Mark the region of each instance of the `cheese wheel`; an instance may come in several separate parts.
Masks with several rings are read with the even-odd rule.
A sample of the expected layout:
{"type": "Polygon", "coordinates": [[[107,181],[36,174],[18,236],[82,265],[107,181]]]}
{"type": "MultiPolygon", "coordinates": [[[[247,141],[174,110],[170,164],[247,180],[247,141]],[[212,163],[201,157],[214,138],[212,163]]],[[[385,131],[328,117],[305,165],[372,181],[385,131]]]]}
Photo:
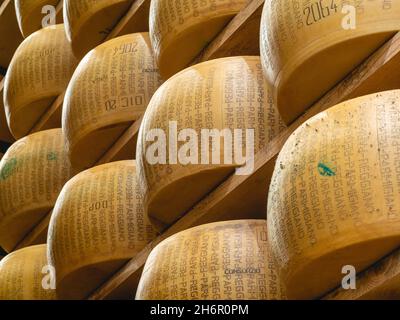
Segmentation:
{"type": "Polygon", "coordinates": [[[38,245],[21,249],[10,254],[0,261],[0,300],[55,300],[55,290],[51,288],[52,280],[50,270],[48,266],[46,254],[46,245],[38,245]]]}
{"type": "Polygon", "coordinates": [[[358,273],[400,245],[400,177],[398,167],[400,159],[400,91],[396,90],[366,96],[342,103],[314,117],[299,128],[288,140],[279,156],[270,189],[268,205],[268,231],[270,244],[289,298],[301,299],[316,298],[339,286],[343,280],[342,267],[353,266],[358,273]]]}
{"type": "MultiPolygon", "coordinates": [[[[149,242],[155,238],[156,233],[144,214],[141,198],[136,187],[136,163],[132,160],[116,162],[92,168],[77,175],[65,185],[55,206],[50,224],[48,238],[48,254],[49,260],[56,270],[57,278],[57,294],[60,299],[82,299],[86,297],[102,284],[130,259],[142,250],[149,242]]],[[[132,288],[133,295],[136,288],[132,288]]]]}
{"type": "Polygon", "coordinates": [[[126,13],[133,1],[134,0],[82,0],[78,1],[74,0],[64,0],[64,19],[67,36],[72,45],[74,53],[78,58],[82,58],[85,54],[104,40],[121,18],[126,13]]]}
{"type": "Polygon", "coordinates": [[[24,237],[53,207],[62,187],[72,174],[68,159],[64,147],[61,128],[36,133],[19,140],[12,145],[0,162],[0,245],[7,251],[13,250],[24,237]]]}
{"type": "Polygon", "coordinates": [[[283,295],[280,286],[276,281],[277,277],[273,268],[271,268],[268,261],[267,228],[265,220],[237,220],[204,225],[181,232],[165,240],[153,249],[145,265],[136,296],[136,300],[254,300],[281,299],[283,295]]]}
{"type": "MultiPolygon", "coordinates": [[[[163,84],[153,97],[145,114],[138,138],[137,158],[140,183],[143,194],[146,211],[152,222],[160,229],[170,225],[219,184],[239,166],[239,162],[233,151],[241,152],[240,141],[246,150],[252,146],[246,146],[246,139],[251,142],[248,130],[254,135],[254,152],[258,151],[275,137],[284,127],[278,113],[269,96],[269,87],[263,77],[259,57],[232,57],[209,61],[193,66],[179,73],[163,84]],[[234,147],[217,137],[209,148],[207,139],[203,139],[203,132],[212,129],[224,133],[233,140],[238,140],[238,148],[234,147]],[[214,148],[220,150],[220,157],[216,156],[216,161],[212,162],[217,152],[205,159],[203,149],[210,151],[214,148]],[[160,152],[165,152],[166,156],[164,160],[153,150],[157,142],[160,144],[160,152]],[[163,140],[153,142],[152,136],[158,135],[161,130],[165,135],[165,144],[163,140]],[[234,139],[236,129],[245,136],[244,140],[234,139]],[[176,134],[169,129],[176,126],[176,134]],[[188,160],[186,155],[195,156],[188,160]],[[178,141],[178,134],[184,136],[178,141]],[[229,150],[225,153],[225,145],[229,150]],[[229,164],[229,156],[233,157],[229,164]]],[[[250,157],[252,152],[243,151],[242,155],[250,157]]]]}
{"type": "MultiPolygon", "coordinates": [[[[15,0],[15,4],[16,14],[19,26],[21,32],[25,38],[36,31],[42,28],[43,23],[43,19],[49,14],[48,12],[42,13],[42,9],[46,6],[51,6],[55,9],[57,5],[61,0],[15,0]]],[[[62,20],[59,16],[57,20],[62,20]]]]}
{"type": "Polygon", "coordinates": [[[176,1],[162,0],[151,0],[149,23],[152,45],[160,68],[160,72],[164,79],[167,79],[190,64],[210,42],[250,0],[220,0],[216,1],[208,0],[204,1],[194,0],[180,0],[176,1]]]}
{"type": "MultiPolygon", "coordinates": [[[[63,127],[71,161],[74,167],[81,168],[88,168],[94,165],[100,158],[135,120],[142,116],[152,96],[161,83],[158,71],[151,49],[147,33],[137,33],[116,38],[99,46],[86,55],[77,68],[68,87],[63,106],[63,127]]],[[[132,145],[132,160],[134,156],[135,149],[132,145]]]]}
{"type": "Polygon", "coordinates": [[[48,27],[36,32],[27,38],[19,47],[13,58],[6,76],[4,91],[4,101],[7,119],[9,126],[14,137],[18,139],[28,134],[35,124],[51,105],[54,101],[66,88],[76,66],[77,62],[73,55],[68,42],[66,39],[63,25],[58,25],[54,27],[48,27]]]}
{"type": "Polygon", "coordinates": [[[302,4],[289,0],[265,1],[261,25],[261,56],[266,77],[274,85],[276,103],[285,123],[291,123],[318,99],[351,71],[400,29],[400,2],[381,0],[366,1],[350,0],[346,1],[338,0],[306,1],[302,4]]]}

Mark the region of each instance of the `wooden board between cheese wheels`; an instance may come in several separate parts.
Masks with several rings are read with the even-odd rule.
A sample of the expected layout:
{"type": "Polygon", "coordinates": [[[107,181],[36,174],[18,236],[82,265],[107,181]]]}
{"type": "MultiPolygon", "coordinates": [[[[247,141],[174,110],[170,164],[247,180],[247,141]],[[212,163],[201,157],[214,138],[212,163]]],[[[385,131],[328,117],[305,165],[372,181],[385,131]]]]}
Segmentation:
{"type": "MultiPolygon", "coordinates": [[[[166,81],[154,95],[145,114],[138,138],[137,156],[139,179],[144,198],[146,211],[151,221],[160,229],[170,226],[239,167],[238,158],[233,155],[243,151],[242,155],[249,158],[280,133],[284,126],[271,99],[269,87],[263,77],[259,57],[229,57],[206,62],[188,68],[166,81]],[[235,154],[233,144],[229,144],[229,136],[234,140],[235,131],[243,134],[243,139],[238,139],[235,154]],[[218,133],[216,138],[207,140],[209,131],[218,133]],[[229,134],[224,141],[218,134],[229,134]],[[250,149],[253,141],[255,150],[250,149]],[[220,152],[211,152],[214,148],[220,152]],[[248,138],[249,144],[245,145],[248,138]]],[[[251,174],[250,164],[248,174],[251,174]]]]}
{"type": "Polygon", "coordinates": [[[261,29],[261,56],[266,77],[274,85],[276,102],[282,117],[287,124],[291,123],[316,101],[395,34],[400,28],[400,2],[383,0],[363,1],[352,0],[348,1],[334,0],[308,1],[301,5],[291,0],[265,1],[261,29]]]}
{"type": "Polygon", "coordinates": [[[136,296],[137,300],[272,300],[284,298],[284,291],[277,280],[274,264],[268,258],[267,228],[265,220],[238,220],[214,223],[200,226],[179,233],[168,238],[155,247],[151,253],[145,265],[136,296]]]}
{"type": "Polygon", "coordinates": [[[85,54],[98,45],[104,40],[127,11],[134,0],[82,0],[78,1],[74,0],[64,0],[64,20],[67,36],[72,46],[74,53],[78,58],[82,58],[85,54]]]}
{"type": "Polygon", "coordinates": [[[51,278],[50,269],[47,262],[47,245],[37,245],[19,250],[12,253],[0,260],[0,300],[55,300],[55,290],[51,289],[53,279],[51,278]]]}
{"type": "Polygon", "coordinates": [[[14,143],[1,160],[0,165],[0,246],[9,252],[13,250],[26,235],[51,211],[62,188],[72,175],[72,171],[64,147],[64,141],[61,129],[52,129],[30,135],[14,143]]]}
{"type": "Polygon", "coordinates": [[[150,35],[154,51],[157,59],[161,74],[165,80],[188,66],[200,53],[223,29],[238,12],[245,7],[249,0],[223,0],[215,1],[209,0],[203,1],[191,0],[187,1],[183,0],[174,1],[164,0],[152,0],[150,8],[150,35]]]}
{"type": "MultiPolygon", "coordinates": [[[[64,26],[62,24],[41,29],[25,39],[17,50],[13,58],[5,79],[4,92],[4,101],[8,125],[14,137],[18,139],[27,135],[41,117],[48,109],[54,101],[66,88],[76,66],[78,62],[73,55],[69,44],[65,36],[64,26]]],[[[61,116],[54,121],[56,122],[47,125],[48,129],[61,127],[61,116]]]]}
{"type": "MultiPolygon", "coordinates": [[[[73,166],[80,169],[91,168],[101,157],[133,123],[143,115],[152,96],[161,84],[161,79],[151,49],[148,33],[135,33],[112,39],[98,46],[85,56],[76,70],[68,86],[64,101],[63,112],[63,128],[67,141],[68,152],[73,166]]],[[[133,142],[125,156],[127,160],[135,157],[136,146],[133,142]]]]}
{"type": "MultiPolygon", "coordinates": [[[[156,237],[156,232],[145,216],[141,199],[136,186],[136,170],[135,161],[129,160],[101,165],[80,173],[68,182],[63,189],[55,206],[49,228],[48,245],[48,254],[50,263],[55,267],[57,276],[57,294],[60,299],[84,299],[101,285],[156,237]]],[[[132,284],[130,296],[134,296],[137,287],[132,284]]]]}
{"type": "Polygon", "coordinates": [[[268,199],[268,233],[271,252],[275,258],[282,283],[286,286],[288,299],[307,299],[318,298],[341,285],[344,275],[343,268],[349,266],[358,273],[377,261],[400,245],[400,219],[398,213],[400,209],[400,176],[398,172],[398,164],[400,160],[400,89],[365,96],[344,102],[317,115],[298,128],[286,143],[278,157],[268,199]]]}

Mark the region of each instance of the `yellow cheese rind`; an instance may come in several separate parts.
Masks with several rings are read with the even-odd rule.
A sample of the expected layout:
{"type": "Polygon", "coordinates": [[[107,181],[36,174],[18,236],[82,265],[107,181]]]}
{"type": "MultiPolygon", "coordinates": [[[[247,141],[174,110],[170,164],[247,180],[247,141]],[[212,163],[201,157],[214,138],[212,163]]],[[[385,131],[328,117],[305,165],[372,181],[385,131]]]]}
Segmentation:
{"type": "Polygon", "coordinates": [[[161,73],[164,79],[167,79],[189,65],[209,43],[249,1],[247,0],[228,0],[210,1],[212,0],[200,1],[195,0],[185,1],[181,0],[172,2],[168,0],[151,0],[149,24],[151,40],[161,73]]]}
{"type": "Polygon", "coordinates": [[[17,139],[21,138],[27,135],[36,123],[47,110],[58,96],[65,90],[76,66],[77,62],[73,55],[69,44],[66,38],[63,25],[55,25],[57,26],[45,28],[34,33],[24,40],[16,52],[12,60],[6,76],[4,88],[4,101],[7,119],[12,135],[17,139]]]}
{"type": "Polygon", "coordinates": [[[78,58],[82,58],[85,54],[98,45],[104,40],[132,4],[133,0],[82,0],[78,1],[74,0],[65,0],[63,10],[65,24],[67,36],[72,46],[74,53],[78,58]]]}
{"type": "Polygon", "coordinates": [[[33,134],[15,142],[0,161],[0,246],[9,252],[15,248],[19,243],[53,207],[60,191],[65,183],[72,175],[71,167],[66,153],[64,149],[64,141],[61,129],[54,129],[33,134]]]}
{"type": "Polygon", "coordinates": [[[46,14],[41,13],[44,6],[51,6],[56,7],[60,0],[15,0],[16,15],[21,32],[25,38],[36,31],[42,28],[42,21],[46,14]]]}
{"type": "Polygon", "coordinates": [[[400,133],[400,90],[394,90],[366,96],[342,103],[314,117],[303,125],[290,137],[279,155],[271,184],[268,205],[268,232],[271,251],[276,260],[282,283],[286,286],[288,297],[294,299],[318,298],[341,284],[348,271],[342,274],[343,266],[353,266],[357,274],[400,245],[400,199],[398,195],[400,191],[400,177],[397,173],[399,160],[400,133]]]}
{"type": "Polygon", "coordinates": [[[51,276],[48,266],[46,254],[47,245],[39,245],[22,249],[14,252],[3,258],[0,262],[0,300],[55,300],[55,290],[51,289],[51,276]],[[45,285],[47,289],[42,286],[45,285]]]}
{"type": "Polygon", "coordinates": [[[338,0],[308,1],[303,4],[289,0],[265,1],[261,25],[261,56],[266,77],[274,86],[276,103],[285,122],[291,123],[324,94],[342,79],[400,29],[400,1],[359,1],[355,0],[345,1],[338,0]]]}
{"type": "MultiPolygon", "coordinates": [[[[63,129],[66,137],[69,156],[74,167],[84,169],[93,166],[132,123],[142,116],[154,92],[162,84],[151,49],[148,33],[135,33],[116,38],[100,45],[94,49],[81,61],[72,78],[68,87],[63,106],[63,129]]],[[[135,149],[132,145],[132,159],[134,156],[135,149]]]]}
{"type": "Polygon", "coordinates": [[[282,299],[284,295],[278,282],[273,265],[268,259],[267,228],[265,220],[237,220],[204,225],[181,232],[166,239],[153,249],[146,262],[136,295],[136,300],[253,300],[282,299]]]}
{"type": "MultiPolygon", "coordinates": [[[[80,173],[68,182],[63,189],[55,206],[50,224],[48,238],[48,252],[49,262],[55,267],[57,276],[57,294],[60,299],[84,299],[110,277],[129,260],[142,250],[157,234],[145,216],[141,200],[136,187],[136,168],[134,160],[116,162],[96,167],[80,173]]],[[[136,288],[132,286],[132,295],[136,288]]]]}
{"type": "MultiPolygon", "coordinates": [[[[201,164],[201,129],[230,129],[232,136],[235,129],[242,129],[245,134],[247,129],[254,129],[254,152],[258,151],[280,133],[284,126],[275,107],[271,101],[269,87],[263,77],[259,57],[231,57],[205,62],[186,69],[165,82],[154,95],[145,114],[138,138],[137,156],[139,180],[144,197],[146,211],[152,223],[160,229],[170,225],[183,215],[234,171],[238,164],[227,164],[224,158],[224,143],[221,138],[221,156],[219,164],[201,164]],[[169,125],[176,120],[178,134],[182,129],[193,129],[199,138],[197,149],[198,159],[197,163],[182,164],[177,160],[175,165],[168,155],[170,147],[169,138],[169,125]],[[147,137],[154,129],[161,129],[166,135],[167,163],[150,164],[147,153],[153,144],[147,137]]],[[[186,143],[178,141],[177,151],[186,143]]]]}

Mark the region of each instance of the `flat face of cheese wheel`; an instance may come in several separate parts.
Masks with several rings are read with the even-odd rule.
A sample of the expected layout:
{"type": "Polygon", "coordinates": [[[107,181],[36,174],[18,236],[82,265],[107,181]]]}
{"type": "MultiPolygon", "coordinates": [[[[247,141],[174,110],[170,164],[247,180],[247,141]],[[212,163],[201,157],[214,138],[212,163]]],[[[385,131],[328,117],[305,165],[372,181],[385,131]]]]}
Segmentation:
{"type": "Polygon", "coordinates": [[[274,268],[268,261],[267,229],[265,220],[237,220],[204,225],[181,232],[167,239],[154,248],[146,262],[136,295],[136,299],[141,300],[255,300],[280,299],[285,297],[277,280],[274,268]]]}
{"type": "Polygon", "coordinates": [[[69,44],[65,36],[64,25],[55,25],[57,26],[45,28],[36,32],[24,40],[16,52],[8,70],[5,81],[4,94],[4,100],[7,119],[9,126],[14,137],[18,139],[28,134],[34,125],[47,110],[58,96],[65,90],[76,66],[77,62],[73,55],[69,44]]]}
{"type": "MultiPolygon", "coordinates": [[[[64,100],[63,113],[63,129],[67,138],[67,146],[73,166],[79,168],[88,168],[94,165],[132,123],[143,115],[150,100],[154,93],[161,84],[161,79],[152,53],[148,33],[135,33],[110,40],[92,50],[80,63],[71,80],[64,100]]],[[[132,146],[132,158],[134,154],[134,146],[132,146]]]]}
{"type": "Polygon", "coordinates": [[[48,266],[46,254],[46,245],[40,245],[22,249],[14,252],[3,258],[0,262],[0,300],[55,300],[55,290],[51,289],[52,280],[48,266]]]}
{"type": "Polygon", "coordinates": [[[14,0],[15,4],[16,14],[19,26],[22,33],[25,38],[34,32],[42,28],[43,26],[42,22],[45,16],[50,13],[46,10],[44,10],[44,14],[42,11],[48,6],[51,6],[55,9],[58,4],[60,0],[14,0]]]}
{"type": "Polygon", "coordinates": [[[340,285],[345,274],[341,273],[344,267],[351,266],[358,273],[400,245],[400,197],[400,176],[398,172],[400,137],[400,90],[379,93],[351,100],[331,108],[308,121],[291,136],[279,155],[271,185],[268,204],[268,235],[272,253],[276,259],[281,279],[287,288],[288,298],[299,299],[317,298],[340,285]]]}
{"type": "MultiPolygon", "coordinates": [[[[145,215],[141,199],[136,186],[136,169],[134,160],[116,162],[92,168],[77,175],[66,184],[58,199],[54,209],[49,229],[48,242],[49,248],[48,252],[49,260],[56,270],[57,278],[57,295],[63,299],[84,299],[109,278],[130,259],[142,250],[157,235],[145,215]]],[[[132,286],[132,295],[136,288],[132,286]]]]}
{"type": "MultiPolygon", "coordinates": [[[[234,141],[235,131],[243,134],[237,139],[238,145],[236,152],[251,146],[250,134],[254,134],[254,149],[255,153],[279,134],[284,127],[277,111],[270,98],[270,89],[263,77],[259,57],[232,57],[209,61],[186,69],[164,83],[153,97],[145,114],[138,139],[137,157],[139,178],[147,213],[154,224],[161,229],[173,223],[220,183],[238,167],[232,146],[218,135],[216,140],[220,142],[220,146],[208,144],[206,139],[202,139],[204,131],[216,130],[218,134],[227,132],[227,142],[230,136],[234,141]],[[163,136],[156,137],[160,132],[165,134],[165,143],[161,143],[160,153],[153,150],[163,136]],[[209,155],[208,161],[203,155],[205,149],[211,152],[214,148],[220,152],[220,156],[209,155]],[[164,152],[165,159],[159,155],[164,152]],[[229,163],[229,155],[233,157],[229,163]],[[225,146],[229,147],[225,153],[225,146]],[[250,145],[246,145],[248,139],[250,145]],[[190,159],[185,158],[190,155],[190,159]]],[[[249,151],[248,156],[253,152],[249,151]]]]}
{"type": "Polygon", "coordinates": [[[352,0],[348,1],[332,0],[294,2],[290,0],[265,1],[261,27],[261,56],[266,77],[275,86],[275,98],[281,114],[286,123],[292,122],[325,93],[342,79],[400,29],[400,2],[383,0],[363,1],[352,0]]]}
{"type": "Polygon", "coordinates": [[[190,1],[182,0],[175,1],[163,0],[152,0],[150,10],[150,35],[153,47],[163,79],[167,79],[189,65],[211,41],[249,1],[247,0],[188,0],[190,1]]]}
{"type": "Polygon", "coordinates": [[[14,143],[1,160],[0,165],[0,246],[9,251],[13,250],[28,232],[53,208],[59,193],[72,174],[71,167],[64,148],[64,140],[60,129],[54,129],[33,134],[14,143]]]}
{"type": "Polygon", "coordinates": [[[85,54],[98,45],[104,40],[114,27],[127,11],[134,0],[82,0],[78,1],[74,0],[64,0],[64,19],[67,36],[71,43],[74,53],[78,58],[82,58],[85,54]]]}

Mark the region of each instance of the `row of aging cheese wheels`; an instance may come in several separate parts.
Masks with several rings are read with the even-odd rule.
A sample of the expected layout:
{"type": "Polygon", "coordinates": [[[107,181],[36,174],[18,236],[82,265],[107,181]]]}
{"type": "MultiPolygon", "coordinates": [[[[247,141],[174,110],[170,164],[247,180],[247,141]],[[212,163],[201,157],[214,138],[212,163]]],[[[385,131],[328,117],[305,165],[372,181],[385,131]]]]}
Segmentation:
{"type": "MultiPolygon", "coordinates": [[[[318,21],[300,19],[294,5],[290,23],[283,24],[281,11],[288,7],[288,1],[266,2],[262,24],[262,57],[232,57],[205,62],[176,73],[190,62],[209,35],[201,32],[205,22],[217,30],[225,24],[240,1],[221,1],[221,15],[214,20],[209,11],[197,8],[191,25],[185,29],[175,15],[186,11],[183,5],[169,18],[164,16],[169,8],[165,1],[151,1],[150,36],[145,33],[127,35],[104,43],[88,53],[78,65],[76,50],[65,37],[63,25],[41,30],[28,37],[17,51],[6,78],[5,101],[10,128],[18,140],[0,162],[0,245],[9,251],[13,250],[33,227],[52,211],[47,244],[15,251],[0,262],[0,298],[11,298],[17,292],[25,298],[50,298],[55,292],[42,292],[40,264],[48,264],[56,269],[56,295],[61,298],[85,298],[162,231],[171,225],[236,169],[239,165],[150,164],[145,156],[149,146],[147,135],[153,129],[162,129],[166,132],[171,121],[177,121],[178,129],[193,128],[198,133],[203,128],[255,129],[255,152],[268,145],[285,127],[284,120],[287,124],[398,29],[399,4],[373,0],[358,8],[360,28],[355,31],[337,29],[342,17],[340,4],[319,2],[321,17],[318,21]],[[93,166],[102,154],[146,109],[136,151],[137,161],[117,162],[76,173],[93,166]],[[62,128],[44,131],[26,136],[41,116],[67,85],[62,113],[62,128]],[[317,31],[323,23],[335,36],[320,44],[317,31]],[[43,40],[54,36],[55,47],[46,47],[43,40]],[[371,13],[381,12],[378,25],[371,13]],[[38,264],[26,264],[24,259],[37,259],[38,264]],[[301,43],[304,52],[294,45],[302,39],[301,43]],[[178,52],[166,48],[171,42],[178,52]],[[163,85],[160,78],[172,76],[163,85]],[[285,45],[290,38],[293,48],[285,45]],[[174,31],[178,24],[184,31],[174,31]],[[13,283],[21,287],[7,288],[13,283]]],[[[148,259],[136,295],[140,299],[219,299],[247,299],[317,298],[340,284],[343,266],[351,264],[361,271],[399,245],[398,217],[400,183],[397,170],[399,137],[399,91],[391,91],[356,99],[337,106],[313,118],[298,129],[288,140],[277,161],[269,195],[267,221],[242,220],[202,226],[179,233],[158,245],[148,259]]]]}

